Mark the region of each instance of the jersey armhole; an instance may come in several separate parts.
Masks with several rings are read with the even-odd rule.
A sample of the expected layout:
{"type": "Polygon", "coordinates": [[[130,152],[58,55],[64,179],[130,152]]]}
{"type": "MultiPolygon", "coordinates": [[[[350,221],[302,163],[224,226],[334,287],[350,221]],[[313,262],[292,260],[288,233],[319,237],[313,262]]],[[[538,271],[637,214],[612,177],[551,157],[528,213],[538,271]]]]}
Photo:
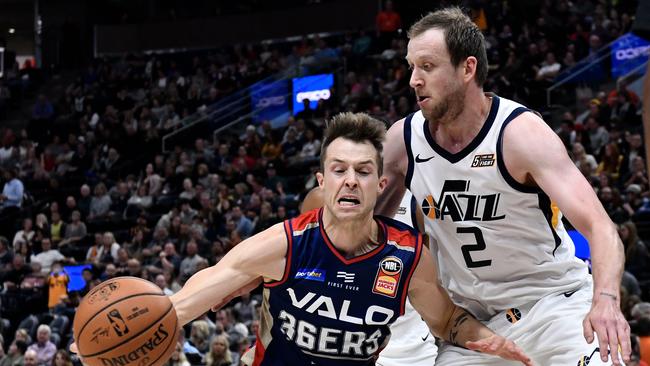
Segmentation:
{"type": "Polygon", "coordinates": [[[528,108],[522,107],[518,107],[512,111],[504,121],[500,130],[497,141],[497,163],[498,169],[502,176],[510,187],[518,191],[525,193],[538,193],[539,189],[535,187],[527,186],[518,182],[508,171],[504,161],[503,148],[503,141],[505,129],[514,119],[525,112],[534,112],[528,108]]]}
{"type": "Polygon", "coordinates": [[[405,187],[410,190],[410,187],[413,175],[414,169],[414,160],[411,147],[411,137],[412,133],[411,126],[411,121],[415,113],[413,113],[406,117],[403,126],[403,132],[405,147],[406,148],[408,165],[404,183],[405,187]]]}
{"type": "Polygon", "coordinates": [[[404,315],[405,311],[405,306],[410,284],[410,281],[415,270],[419,263],[421,256],[423,242],[422,244],[422,234],[417,233],[416,238],[415,252],[412,266],[407,276],[404,284],[404,288],[402,293],[402,297],[400,301],[400,316],[404,315]]]}
{"type": "Polygon", "coordinates": [[[283,225],[287,242],[287,250],[285,256],[286,259],[284,271],[281,281],[273,281],[265,282],[264,285],[265,288],[270,288],[278,286],[284,284],[287,280],[291,271],[292,249],[292,245],[293,231],[291,221],[293,220],[285,220],[283,225]]]}

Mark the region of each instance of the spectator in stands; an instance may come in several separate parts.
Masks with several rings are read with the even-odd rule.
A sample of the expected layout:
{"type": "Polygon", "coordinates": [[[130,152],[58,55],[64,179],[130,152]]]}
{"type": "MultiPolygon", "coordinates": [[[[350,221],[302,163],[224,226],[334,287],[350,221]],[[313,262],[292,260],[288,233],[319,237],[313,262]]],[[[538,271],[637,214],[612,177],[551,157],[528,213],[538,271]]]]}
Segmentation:
{"type": "Polygon", "coordinates": [[[185,256],[180,263],[180,270],[179,275],[182,281],[184,281],[197,271],[197,264],[205,259],[198,254],[198,247],[196,242],[192,240],[187,243],[186,252],[185,256]]]}
{"type": "Polygon", "coordinates": [[[60,349],[56,352],[55,357],[52,366],[73,366],[73,364],[71,358],[69,354],[66,350],[62,349],[60,349]]]}
{"type": "Polygon", "coordinates": [[[210,342],[210,346],[209,350],[205,355],[203,360],[206,366],[235,366],[231,353],[230,349],[230,344],[227,336],[223,334],[219,335],[215,335],[210,342]]]}
{"type": "Polygon", "coordinates": [[[199,362],[202,359],[209,348],[209,336],[210,338],[208,323],[204,320],[196,320],[191,323],[190,337],[189,338],[184,346],[184,350],[189,359],[192,360],[191,357],[198,358],[199,362]]]}
{"type": "MultiPolygon", "coordinates": [[[[24,358],[23,365],[26,366],[46,366],[46,364],[41,362],[39,362],[39,360],[37,352],[33,349],[27,349],[27,350],[24,354],[24,358]]],[[[53,350],[56,351],[56,349],[53,350]]]]}
{"type": "Polygon", "coordinates": [[[24,257],[21,254],[17,253],[14,256],[11,268],[4,277],[4,288],[7,289],[15,288],[20,285],[25,277],[32,272],[31,267],[26,265],[24,257]]]}
{"type": "Polygon", "coordinates": [[[2,214],[16,213],[21,210],[24,192],[24,187],[22,182],[18,177],[17,170],[14,168],[4,169],[3,177],[5,181],[2,194],[0,196],[0,202],[2,202],[2,214]]]}
{"type": "Polygon", "coordinates": [[[88,217],[90,214],[90,208],[92,200],[90,186],[84,183],[80,188],[80,197],[77,204],[79,209],[81,213],[84,218],[88,217]]]}
{"type": "Polygon", "coordinates": [[[632,161],[632,165],[629,173],[623,178],[625,187],[634,184],[638,185],[641,189],[642,192],[648,190],[649,184],[648,177],[647,173],[644,159],[640,156],[636,156],[632,161]]]}
{"type": "Polygon", "coordinates": [[[22,230],[19,230],[15,235],[13,241],[13,246],[16,247],[19,243],[23,242],[31,245],[35,233],[33,229],[33,223],[31,218],[25,218],[23,221],[22,230]]]}
{"type": "Polygon", "coordinates": [[[248,292],[241,295],[241,301],[234,305],[234,310],[238,315],[239,320],[245,324],[250,325],[253,320],[258,318],[258,314],[256,314],[255,309],[257,301],[252,299],[250,292],[248,292]]]}
{"type": "Polygon", "coordinates": [[[66,226],[61,217],[60,212],[52,212],[51,218],[52,220],[50,227],[50,231],[49,235],[54,246],[58,246],[59,242],[62,240],[65,233],[66,226]]]}
{"type": "Polygon", "coordinates": [[[68,274],[64,271],[60,263],[56,262],[52,265],[52,269],[48,277],[48,308],[52,309],[61,302],[63,298],[68,296],[68,292],[67,287],[70,281],[68,274]]]}
{"type": "Polygon", "coordinates": [[[599,124],[596,118],[592,117],[588,117],[586,123],[586,128],[587,132],[590,142],[591,151],[594,156],[600,156],[601,150],[609,141],[609,134],[605,128],[599,124]]]}
{"type": "Polygon", "coordinates": [[[254,228],[252,223],[250,219],[245,216],[242,212],[240,206],[233,206],[231,212],[230,220],[232,220],[235,229],[241,236],[244,239],[248,237],[252,234],[254,228]]]}
{"type": "Polygon", "coordinates": [[[100,263],[111,263],[117,260],[118,256],[118,250],[120,249],[120,245],[116,241],[114,236],[112,232],[105,232],[102,237],[102,244],[99,248],[97,254],[97,261],[100,263]]]}
{"type": "Polygon", "coordinates": [[[112,202],[110,197],[107,193],[107,189],[105,184],[100,182],[95,186],[94,191],[94,195],[92,198],[90,203],[88,219],[91,220],[98,220],[107,217],[110,211],[111,206],[112,202]]]}
{"type": "Polygon", "coordinates": [[[10,249],[8,240],[4,237],[0,235],[0,280],[7,271],[11,269],[11,265],[13,260],[14,253],[12,249],[10,249]]]}
{"type": "Polygon", "coordinates": [[[391,40],[397,36],[397,31],[401,28],[402,24],[401,15],[394,10],[393,1],[387,0],[385,3],[385,7],[376,15],[376,23],[377,35],[380,40],[380,46],[384,48],[389,46],[391,40]]]}
{"type": "Polygon", "coordinates": [[[49,222],[47,217],[44,213],[40,213],[36,215],[35,226],[35,236],[33,242],[37,242],[41,240],[39,239],[45,236],[49,236],[51,231],[49,222]]]}
{"type": "MultiPolygon", "coordinates": [[[[191,366],[183,350],[183,345],[177,341],[175,349],[171,356],[169,361],[164,366],[191,366]]],[[[182,328],[180,331],[183,332],[182,328]]]]}
{"type": "Polygon", "coordinates": [[[650,279],[650,255],[646,246],[640,239],[637,234],[637,229],[635,224],[631,221],[627,221],[619,225],[618,231],[625,248],[626,259],[625,264],[625,270],[633,274],[638,280],[642,282],[650,279]]]}
{"type": "Polygon", "coordinates": [[[577,142],[573,146],[573,158],[576,165],[583,173],[587,173],[586,176],[589,179],[595,172],[597,168],[598,164],[596,160],[593,155],[587,154],[585,148],[581,143],[577,142]]]}
{"type": "Polygon", "coordinates": [[[24,365],[24,361],[23,356],[27,349],[28,345],[24,341],[20,340],[14,340],[9,346],[7,354],[3,355],[0,359],[0,366],[20,366],[24,365]]]}
{"type": "Polygon", "coordinates": [[[623,207],[626,211],[629,217],[633,217],[638,211],[641,206],[643,205],[642,190],[641,186],[637,184],[629,184],[626,189],[626,199],[623,207]]]}
{"type": "Polygon", "coordinates": [[[618,145],[614,142],[609,142],[605,147],[602,154],[601,160],[596,170],[596,174],[600,174],[603,173],[614,181],[618,181],[620,174],[622,163],[624,159],[623,155],[619,151],[618,145]]]}
{"type": "Polygon", "coordinates": [[[42,272],[46,274],[50,272],[52,266],[55,262],[65,260],[65,256],[62,255],[58,249],[52,249],[52,240],[48,237],[44,237],[41,242],[42,251],[36,255],[32,255],[31,262],[37,262],[41,264],[42,268],[42,272]]]}
{"type": "Polygon", "coordinates": [[[71,222],[66,225],[63,240],[59,244],[59,249],[62,249],[62,247],[73,247],[79,242],[86,237],[87,233],[87,228],[84,222],[81,221],[81,213],[77,210],[73,210],[71,216],[71,222]]]}
{"type": "Polygon", "coordinates": [[[55,355],[57,350],[56,346],[50,341],[51,331],[50,327],[46,324],[42,324],[38,326],[37,334],[37,338],[36,342],[29,346],[27,351],[25,355],[25,365],[27,365],[27,360],[29,351],[33,351],[36,353],[37,361],[37,366],[50,366],[55,355]]]}

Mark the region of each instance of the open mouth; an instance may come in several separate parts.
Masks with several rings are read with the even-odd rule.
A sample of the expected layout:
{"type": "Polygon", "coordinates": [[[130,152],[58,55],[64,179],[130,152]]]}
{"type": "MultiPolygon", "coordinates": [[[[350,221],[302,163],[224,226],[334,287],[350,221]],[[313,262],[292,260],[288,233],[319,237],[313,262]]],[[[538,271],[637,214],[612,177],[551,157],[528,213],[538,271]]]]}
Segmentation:
{"type": "Polygon", "coordinates": [[[352,207],[360,204],[360,200],[354,197],[342,197],[337,201],[340,206],[348,207],[352,207]]]}
{"type": "Polygon", "coordinates": [[[419,103],[423,102],[431,97],[428,96],[418,96],[418,98],[417,98],[419,103]]]}

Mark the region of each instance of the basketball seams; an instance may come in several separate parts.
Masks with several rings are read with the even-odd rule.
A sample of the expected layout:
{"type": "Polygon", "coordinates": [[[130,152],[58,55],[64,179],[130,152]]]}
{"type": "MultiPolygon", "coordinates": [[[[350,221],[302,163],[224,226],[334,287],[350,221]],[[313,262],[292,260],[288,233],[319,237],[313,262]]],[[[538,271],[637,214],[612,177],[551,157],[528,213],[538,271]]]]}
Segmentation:
{"type": "MultiPolygon", "coordinates": [[[[158,296],[165,296],[167,295],[156,293],[141,293],[137,294],[130,295],[114,302],[104,307],[98,311],[86,322],[78,334],[80,339],[84,330],[89,323],[98,315],[108,308],[108,307],[113,306],[123,301],[134,297],[143,296],[153,295],[158,296]]],[[[150,329],[150,326],[141,330],[130,338],[122,342],[100,352],[92,354],[87,355],[83,355],[78,344],[78,350],[80,357],[93,357],[97,356],[121,346],[131,340],[139,336],[146,331],[150,329]]],[[[174,310],[173,304],[170,304],[169,308],[157,319],[150,324],[156,323],[160,321],[168,315],[170,311],[174,310]]]]}
{"type": "Polygon", "coordinates": [[[166,354],[169,349],[170,345],[174,344],[174,347],[177,341],[176,336],[178,332],[178,322],[175,322],[175,324],[173,332],[172,331],[173,336],[171,340],[167,346],[159,356],[151,363],[148,366],[154,365],[162,357],[166,354]]]}
{"type": "MultiPolygon", "coordinates": [[[[105,306],[97,311],[89,318],[85,322],[78,334],[81,337],[85,328],[94,318],[105,310],[109,307],[114,305],[124,300],[134,297],[144,295],[167,296],[163,293],[137,293],[121,298],[105,306]]],[[[78,348],[79,354],[81,354],[80,344],[77,344],[78,348]]],[[[78,307],[75,312],[75,316],[80,311],[78,307]]],[[[73,331],[74,329],[74,320],[73,322],[73,331]]],[[[86,309],[81,309],[84,310],[86,309]]]]}

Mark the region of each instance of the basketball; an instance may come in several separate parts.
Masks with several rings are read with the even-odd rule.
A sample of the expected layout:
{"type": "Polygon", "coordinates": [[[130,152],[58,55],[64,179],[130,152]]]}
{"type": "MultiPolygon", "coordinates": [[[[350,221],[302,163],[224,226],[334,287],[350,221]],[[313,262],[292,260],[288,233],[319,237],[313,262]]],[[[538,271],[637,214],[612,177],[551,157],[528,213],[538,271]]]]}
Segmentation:
{"type": "Polygon", "coordinates": [[[134,277],[118,277],[102,283],[92,290],[82,299],[75,316],[73,324],[74,339],[76,343],[79,357],[86,366],[116,366],[135,365],[140,366],[161,365],[167,361],[175,349],[178,332],[177,316],[171,302],[158,286],[148,281],[134,277]]]}

